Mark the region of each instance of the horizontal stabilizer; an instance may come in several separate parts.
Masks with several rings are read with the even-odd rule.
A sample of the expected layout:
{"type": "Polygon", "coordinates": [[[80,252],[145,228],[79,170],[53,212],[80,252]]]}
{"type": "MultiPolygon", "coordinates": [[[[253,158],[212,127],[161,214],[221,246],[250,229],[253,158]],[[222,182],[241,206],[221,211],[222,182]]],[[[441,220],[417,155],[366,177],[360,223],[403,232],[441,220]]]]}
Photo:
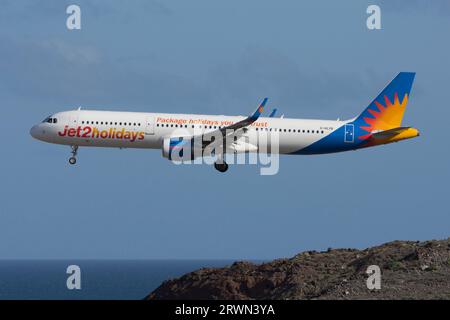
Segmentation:
{"type": "Polygon", "coordinates": [[[397,135],[401,133],[406,131],[412,127],[398,127],[396,128],[395,128],[378,132],[373,134],[372,135],[373,138],[386,138],[397,135]]]}
{"type": "Polygon", "coordinates": [[[401,140],[413,138],[419,136],[420,132],[416,129],[412,127],[399,127],[391,129],[372,133],[368,139],[368,144],[365,146],[370,146],[383,144],[400,141],[401,140]]]}

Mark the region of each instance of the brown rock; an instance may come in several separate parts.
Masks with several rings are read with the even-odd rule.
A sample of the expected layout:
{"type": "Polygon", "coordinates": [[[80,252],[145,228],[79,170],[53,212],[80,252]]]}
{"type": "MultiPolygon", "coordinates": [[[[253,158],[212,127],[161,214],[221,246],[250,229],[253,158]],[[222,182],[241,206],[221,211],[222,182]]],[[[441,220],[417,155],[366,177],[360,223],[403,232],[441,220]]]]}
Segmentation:
{"type": "Polygon", "coordinates": [[[325,252],[310,251],[298,254],[290,259],[278,259],[271,262],[258,265],[250,262],[236,262],[229,267],[213,269],[207,268],[189,273],[177,279],[166,281],[145,298],[150,299],[315,299],[450,299],[450,238],[446,240],[421,242],[411,241],[395,241],[364,250],[348,249],[329,249],[325,252]],[[367,274],[365,273],[369,265],[378,265],[382,271],[381,290],[369,290],[366,285],[367,274]]]}

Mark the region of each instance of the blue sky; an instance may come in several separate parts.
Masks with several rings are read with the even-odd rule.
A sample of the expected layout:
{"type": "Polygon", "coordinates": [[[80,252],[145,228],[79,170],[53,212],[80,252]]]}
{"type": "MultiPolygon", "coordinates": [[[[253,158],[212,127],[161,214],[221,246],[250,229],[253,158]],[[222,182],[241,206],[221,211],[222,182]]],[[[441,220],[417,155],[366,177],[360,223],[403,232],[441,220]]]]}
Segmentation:
{"type": "Polygon", "coordinates": [[[448,95],[450,6],[447,1],[379,1],[382,12],[382,31],[369,31],[366,27],[368,1],[176,1],[77,1],[82,11],[82,31],[68,31],[65,26],[67,1],[3,1],[0,16],[0,87],[3,142],[0,171],[0,258],[205,258],[262,259],[291,256],[303,250],[349,247],[362,248],[396,239],[417,240],[449,237],[450,218],[447,203],[450,152],[447,139],[448,95]],[[133,111],[223,114],[248,114],[265,95],[270,98],[269,107],[276,107],[288,117],[333,119],[351,117],[359,113],[400,70],[418,72],[403,123],[419,128],[422,135],[418,139],[361,151],[319,156],[286,156],[281,158],[279,175],[260,176],[257,166],[232,166],[225,176],[206,166],[176,166],[161,157],[161,152],[151,150],[80,149],[77,167],[68,166],[69,148],[34,141],[29,135],[29,128],[51,113],[77,107],[133,111]]]}

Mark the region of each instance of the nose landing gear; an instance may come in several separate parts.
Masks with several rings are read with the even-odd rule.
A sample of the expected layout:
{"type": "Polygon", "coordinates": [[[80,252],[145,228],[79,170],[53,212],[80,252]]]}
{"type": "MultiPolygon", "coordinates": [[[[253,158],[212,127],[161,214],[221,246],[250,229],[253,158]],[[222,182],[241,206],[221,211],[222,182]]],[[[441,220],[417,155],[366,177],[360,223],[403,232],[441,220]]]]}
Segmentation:
{"type": "Polygon", "coordinates": [[[72,152],[72,157],[69,158],[69,163],[72,165],[76,164],[77,161],[76,156],[77,156],[78,146],[71,146],[72,149],[71,154],[72,152]]]}

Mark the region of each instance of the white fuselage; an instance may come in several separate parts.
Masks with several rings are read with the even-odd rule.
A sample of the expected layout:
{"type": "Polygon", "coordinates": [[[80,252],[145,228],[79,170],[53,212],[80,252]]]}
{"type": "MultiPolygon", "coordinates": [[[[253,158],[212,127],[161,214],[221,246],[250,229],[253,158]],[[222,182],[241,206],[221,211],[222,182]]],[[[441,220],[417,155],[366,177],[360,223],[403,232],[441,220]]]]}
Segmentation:
{"type": "MultiPolygon", "coordinates": [[[[51,143],[76,146],[161,149],[163,141],[166,138],[183,135],[192,135],[216,130],[220,127],[225,127],[246,118],[242,116],[229,116],[155,113],[78,110],[56,113],[31,129],[31,135],[37,139],[51,143]]],[[[284,154],[294,153],[325,137],[346,123],[346,121],[312,120],[261,117],[250,126],[243,136],[250,139],[266,132],[276,131],[279,135],[279,153],[284,154]]]]}

